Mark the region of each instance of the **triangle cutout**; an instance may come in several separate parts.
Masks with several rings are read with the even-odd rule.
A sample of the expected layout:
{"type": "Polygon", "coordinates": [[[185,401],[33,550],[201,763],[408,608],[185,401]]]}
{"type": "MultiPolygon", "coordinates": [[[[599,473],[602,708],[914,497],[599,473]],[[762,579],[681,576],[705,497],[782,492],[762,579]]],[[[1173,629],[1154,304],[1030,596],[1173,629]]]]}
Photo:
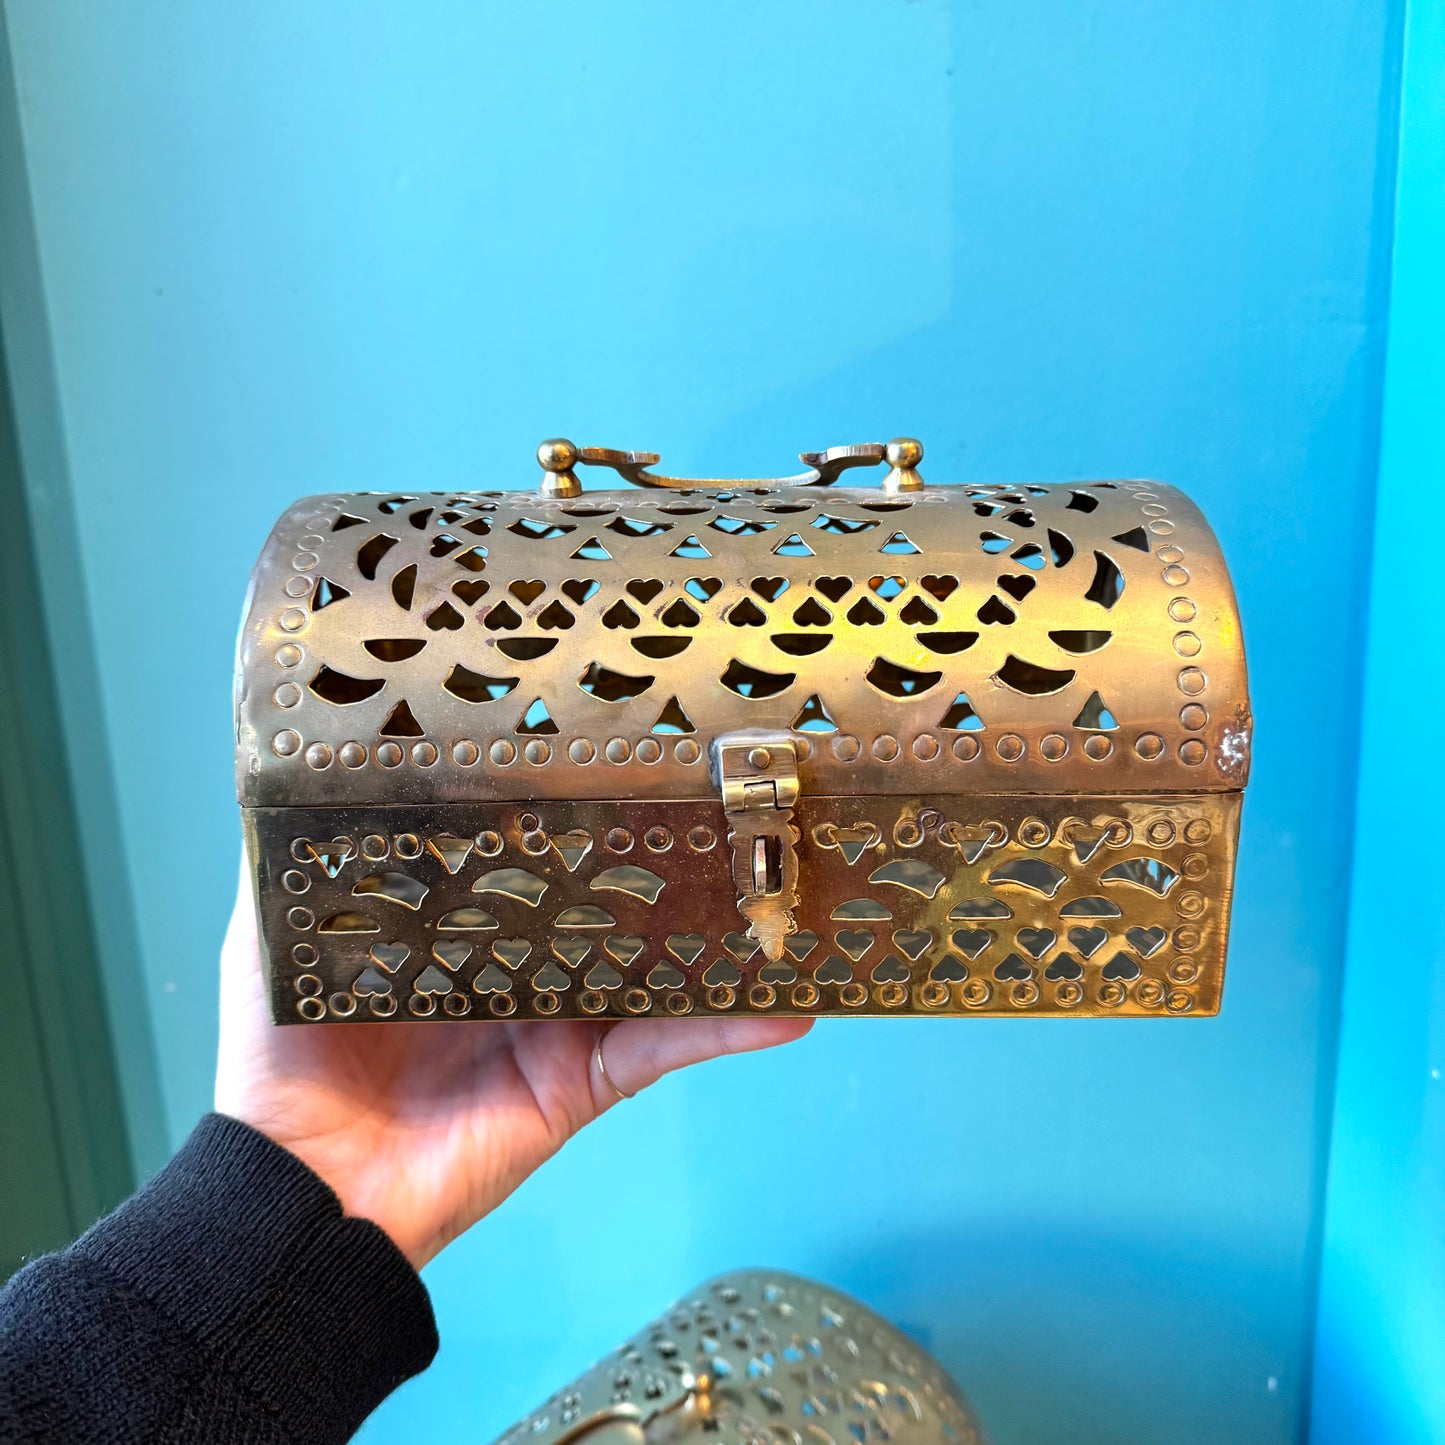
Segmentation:
{"type": "Polygon", "coordinates": [[[895,531],[880,548],[880,552],[895,555],[915,555],[920,554],[920,549],[901,531],[895,531]]]}
{"type": "Polygon", "coordinates": [[[651,729],[652,733],[673,734],[692,733],[696,731],[695,726],[681,705],[678,698],[674,696],[662,709],[651,729]]]}
{"type": "Polygon", "coordinates": [[[424,730],[414,715],[406,700],[402,699],[395,706],[379,730],[379,737],[410,737],[415,738],[424,736],[424,730]]]}
{"type": "Polygon", "coordinates": [[[960,691],[939,723],[940,728],[949,730],[966,731],[974,731],[983,730],[985,726],[973,707],[966,693],[960,691]]]}
{"type": "Polygon", "coordinates": [[[791,725],[793,730],[822,733],[834,733],[838,731],[837,725],[818,694],[813,694],[806,701],[791,725]]]}
{"type": "Polygon", "coordinates": [[[470,839],[448,834],[443,834],[428,839],[427,847],[443,864],[450,875],[455,875],[464,864],[472,848],[472,843],[470,839]]]}
{"type": "Polygon", "coordinates": [[[798,533],[794,532],[773,548],[773,553],[777,555],[799,557],[816,555],[814,551],[801,537],[798,533]]]}
{"type": "Polygon", "coordinates": [[[351,595],[350,591],[322,576],[317,580],[311,601],[311,611],[318,611],[338,601],[343,600],[351,595]]]}
{"type": "Polygon", "coordinates": [[[551,735],[559,733],[559,728],[542,699],[537,696],[517,724],[515,730],[518,734],[545,734],[551,735]]]}
{"type": "Polygon", "coordinates": [[[1098,731],[1108,731],[1117,730],[1119,725],[1115,717],[1103,702],[1099,691],[1094,691],[1074,721],[1073,726],[1081,730],[1098,731]]]}
{"type": "Polygon", "coordinates": [[[681,558],[707,558],[712,555],[698,539],[695,534],[691,534],[675,547],[669,555],[681,558]]]}
{"type": "Polygon", "coordinates": [[[611,560],[611,554],[596,537],[590,537],[581,544],[571,555],[573,559],[586,560],[611,560]]]}

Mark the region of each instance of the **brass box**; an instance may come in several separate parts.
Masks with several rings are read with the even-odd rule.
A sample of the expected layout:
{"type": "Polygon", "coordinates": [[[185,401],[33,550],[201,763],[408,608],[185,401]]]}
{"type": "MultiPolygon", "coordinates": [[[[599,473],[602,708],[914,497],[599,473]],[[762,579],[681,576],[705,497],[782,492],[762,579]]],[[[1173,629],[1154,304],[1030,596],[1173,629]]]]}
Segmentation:
{"type": "Polygon", "coordinates": [[[300,500],[277,523],[253,575],[236,670],[237,773],[277,1022],[716,1014],[1209,1015],[1219,1011],[1250,717],[1239,621],[1223,557],[1202,515],[1178,490],[1144,481],[925,486],[915,441],[805,455],[809,471],[777,482],[693,482],[653,474],[654,456],[543,444],[540,490],[336,494],[300,500]],[[644,489],[582,492],[576,466],[609,466],[644,489]],[[828,486],[845,468],[887,461],[881,487],[828,486]]]}

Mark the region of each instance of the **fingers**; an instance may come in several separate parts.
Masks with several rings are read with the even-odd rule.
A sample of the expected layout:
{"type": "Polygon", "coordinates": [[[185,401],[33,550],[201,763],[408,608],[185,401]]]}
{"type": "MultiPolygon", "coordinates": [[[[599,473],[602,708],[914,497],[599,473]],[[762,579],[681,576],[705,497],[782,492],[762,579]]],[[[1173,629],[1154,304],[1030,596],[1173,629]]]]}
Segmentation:
{"type": "Polygon", "coordinates": [[[727,1054],[750,1052],[796,1041],[809,1031],[812,1019],[756,1018],[701,1018],[693,1019],[630,1020],[614,1024],[600,1035],[601,1044],[593,1050],[589,1066],[594,1102],[599,1112],[650,1085],[667,1073],[727,1054]]]}

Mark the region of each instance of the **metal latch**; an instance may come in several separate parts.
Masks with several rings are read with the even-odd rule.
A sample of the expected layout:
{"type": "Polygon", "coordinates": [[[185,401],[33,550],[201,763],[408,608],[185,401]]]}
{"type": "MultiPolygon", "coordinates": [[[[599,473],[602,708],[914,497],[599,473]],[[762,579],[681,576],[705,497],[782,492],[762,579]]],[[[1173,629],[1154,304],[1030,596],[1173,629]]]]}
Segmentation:
{"type": "Polygon", "coordinates": [[[711,750],[712,773],[727,815],[732,871],[739,911],[748,922],[747,935],[758,941],[769,963],[780,960],[786,937],[797,930],[792,911],[797,907],[798,862],[795,846],[800,835],[791,822],[792,809],[800,793],[796,744],[788,733],[762,730],[735,731],[715,738],[711,750]]]}

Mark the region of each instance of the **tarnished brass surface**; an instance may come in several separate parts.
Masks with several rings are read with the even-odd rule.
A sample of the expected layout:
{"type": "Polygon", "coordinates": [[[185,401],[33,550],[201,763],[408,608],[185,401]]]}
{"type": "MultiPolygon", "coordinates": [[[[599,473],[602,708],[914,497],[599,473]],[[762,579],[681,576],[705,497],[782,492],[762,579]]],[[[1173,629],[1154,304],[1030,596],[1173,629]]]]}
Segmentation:
{"type": "Polygon", "coordinates": [[[967,1398],[933,1358],[877,1314],[839,1291],[792,1275],[749,1269],[720,1277],[694,1291],[498,1438],[494,1445],[679,1445],[683,1442],[757,1445],[985,1445],[985,1434],[967,1398]]]}
{"type": "Polygon", "coordinates": [[[1248,773],[1250,720],[1240,629],[1224,561],[1198,510],[1174,489],[1140,481],[1003,486],[923,486],[916,441],[805,453],[813,473],[772,483],[688,483],[648,472],[656,457],[547,442],[538,455],[561,492],[341,494],[300,501],[279,520],[254,574],[236,669],[238,795],[248,815],[277,1019],[544,1016],[762,1008],[796,1012],[1215,1013],[1219,1004],[1240,793],[1248,773]],[[495,868],[523,868],[548,886],[536,905],[502,894],[496,906],[468,890],[495,868]],[[577,465],[611,466],[656,490],[564,493],[577,465]],[[1018,854],[1062,870],[1053,895],[986,874],[1018,854]],[[593,886],[596,871],[625,865],[661,879],[657,901],[593,886]],[[949,912],[993,889],[1012,911],[998,926],[961,927],[949,912]],[[828,485],[845,467],[887,462],[890,491],[828,485]],[[940,880],[930,895],[874,870],[925,860],[940,880]],[[1118,912],[1065,925],[1059,907],[1092,895],[1118,912]],[[473,904],[493,920],[478,930],[447,928],[442,917],[473,904]],[[415,908],[385,891],[390,875],[426,890],[415,908]],[[1146,870],[1144,882],[1092,873],[1110,859],[1146,870]],[[1108,842],[1085,858],[1076,838],[1108,822],[1108,842]],[[837,907],[868,898],[882,913],[834,918],[837,907]],[[958,933],[991,934],[975,957],[954,942],[958,933]],[[371,945],[394,945],[405,961],[388,970],[371,945]],[[697,935],[700,953],[685,958],[668,940],[697,935]],[[585,904],[614,922],[567,922],[585,904]]]}

